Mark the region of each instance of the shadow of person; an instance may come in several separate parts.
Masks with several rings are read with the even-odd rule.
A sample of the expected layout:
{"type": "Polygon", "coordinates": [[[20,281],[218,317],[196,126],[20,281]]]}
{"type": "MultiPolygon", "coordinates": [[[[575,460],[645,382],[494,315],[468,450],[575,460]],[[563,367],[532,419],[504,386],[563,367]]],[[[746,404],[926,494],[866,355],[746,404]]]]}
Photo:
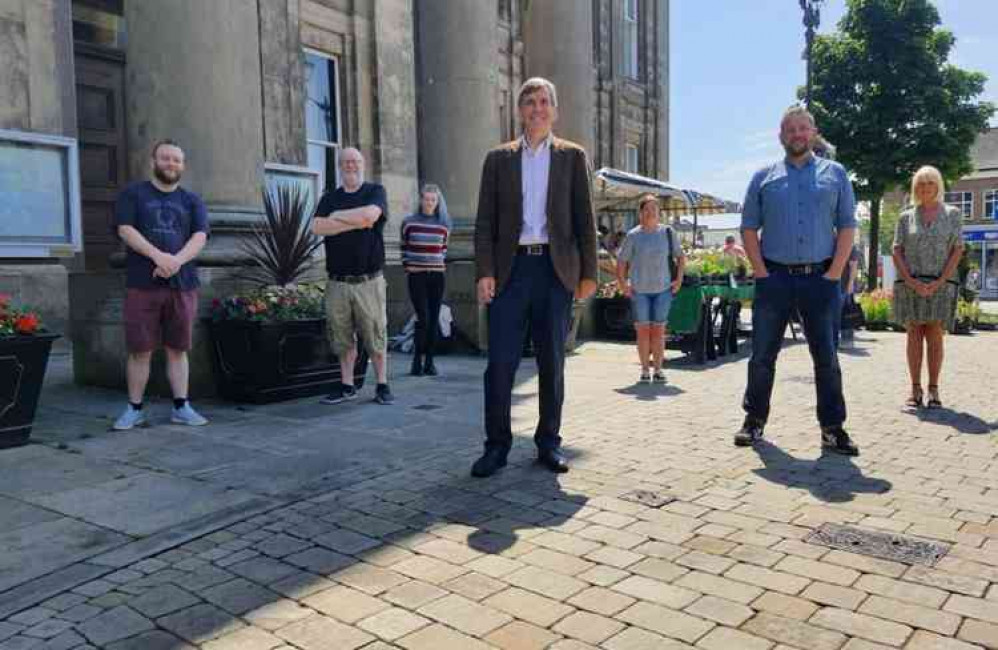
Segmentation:
{"type": "Polygon", "coordinates": [[[855,495],[861,493],[881,494],[890,490],[892,485],[889,481],[864,476],[849,456],[824,451],[820,457],[814,460],[798,459],[788,454],[778,447],[764,439],[752,447],[764,464],[763,468],[752,470],[755,474],[769,482],[789,487],[806,489],[816,498],[829,503],[842,503],[852,501],[855,495]]]}
{"type": "MultiPolygon", "coordinates": [[[[462,521],[461,513],[453,513],[447,518],[476,528],[467,535],[467,544],[473,549],[485,554],[499,554],[513,546],[521,537],[517,531],[541,528],[556,529],[571,519],[584,507],[588,500],[588,496],[568,492],[562,487],[559,477],[564,475],[554,474],[535,461],[532,456],[528,459],[519,459],[495,476],[483,480],[475,478],[477,491],[488,491],[488,496],[482,498],[491,502],[479,511],[488,518],[474,522],[467,520],[462,521]]],[[[564,451],[570,460],[580,457],[580,453],[569,448],[564,451]]]]}
{"type": "Polygon", "coordinates": [[[870,353],[867,349],[859,347],[854,344],[850,346],[839,346],[838,353],[852,357],[871,357],[870,353]]]}
{"type": "Polygon", "coordinates": [[[631,396],[640,401],[655,401],[661,397],[674,396],[679,395],[685,392],[679,387],[669,384],[650,384],[636,383],[630,386],[613,389],[619,394],[631,396]]]}
{"type": "Polygon", "coordinates": [[[926,409],[925,408],[913,410],[920,421],[948,426],[963,434],[972,434],[976,435],[987,434],[998,431],[998,421],[989,423],[980,417],[968,412],[954,410],[946,407],[926,409]]]}

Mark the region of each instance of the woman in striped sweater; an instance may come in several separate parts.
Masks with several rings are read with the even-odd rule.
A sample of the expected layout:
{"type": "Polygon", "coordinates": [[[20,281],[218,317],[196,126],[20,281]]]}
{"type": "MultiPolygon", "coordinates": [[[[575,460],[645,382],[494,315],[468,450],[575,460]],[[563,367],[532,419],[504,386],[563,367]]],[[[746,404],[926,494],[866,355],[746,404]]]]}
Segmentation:
{"type": "Polygon", "coordinates": [[[439,314],[445,287],[445,259],[451,224],[443,195],[438,186],[428,183],[421,190],[419,211],[404,218],[401,227],[401,249],[403,266],[407,274],[409,292],[416,316],[415,347],[411,369],[411,375],[438,375],[433,359],[435,342],[439,328],[439,314]]]}

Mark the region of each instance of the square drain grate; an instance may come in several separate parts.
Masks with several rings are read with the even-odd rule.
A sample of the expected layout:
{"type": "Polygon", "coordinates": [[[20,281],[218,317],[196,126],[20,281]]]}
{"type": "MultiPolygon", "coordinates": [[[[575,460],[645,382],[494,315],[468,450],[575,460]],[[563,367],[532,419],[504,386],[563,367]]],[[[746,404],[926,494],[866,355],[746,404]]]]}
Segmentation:
{"type": "Polygon", "coordinates": [[[932,567],[947,554],[950,548],[948,544],[880,531],[869,530],[840,524],[826,523],[807,536],[804,541],[810,543],[887,560],[910,564],[917,564],[932,567]]]}
{"type": "Polygon", "coordinates": [[[634,490],[619,497],[620,499],[636,503],[653,508],[659,508],[676,500],[676,498],[662,493],[644,490],[634,490]]]}

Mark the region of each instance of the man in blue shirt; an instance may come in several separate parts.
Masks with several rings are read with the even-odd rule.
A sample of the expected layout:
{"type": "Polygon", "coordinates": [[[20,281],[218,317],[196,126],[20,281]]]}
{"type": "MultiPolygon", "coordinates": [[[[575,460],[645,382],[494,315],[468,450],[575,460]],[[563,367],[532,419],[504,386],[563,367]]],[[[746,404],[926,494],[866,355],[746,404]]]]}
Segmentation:
{"type": "Polygon", "coordinates": [[[841,301],[840,279],[852,249],[856,225],[854,192],[846,171],[839,163],[814,156],[812,148],[816,130],[813,116],[801,105],[786,110],[781,122],[780,139],[787,157],[758,171],[751,180],[744,203],[741,227],[745,249],[754,269],[755,293],[752,316],[753,343],[743,407],[747,414],[742,428],[735,436],[735,445],[748,446],[761,439],[768,416],[777,360],[788,320],[793,312],[800,312],[814,366],[817,395],[817,415],[821,428],[822,448],[853,456],[860,452],[843,427],[846,415],[841,376],[834,338],[841,301]]]}
{"type": "Polygon", "coordinates": [[[143,402],[153,351],[161,345],[165,350],[167,373],[174,397],[171,423],[193,426],[203,426],[209,422],[192,408],[188,400],[189,367],[188,358],[197,311],[199,282],[195,260],[205,245],[209,234],[207,209],[199,195],[179,186],[185,167],[184,151],[175,143],[164,139],[152,148],[150,180],[136,183],[125,189],[117,200],[114,225],[118,234],[127,246],[126,275],[127,291],[124,304],[125,337],[128,356],[126,369],[129,404],[113,426],[114,430],[128,430],[147,423],[143,402]]]}

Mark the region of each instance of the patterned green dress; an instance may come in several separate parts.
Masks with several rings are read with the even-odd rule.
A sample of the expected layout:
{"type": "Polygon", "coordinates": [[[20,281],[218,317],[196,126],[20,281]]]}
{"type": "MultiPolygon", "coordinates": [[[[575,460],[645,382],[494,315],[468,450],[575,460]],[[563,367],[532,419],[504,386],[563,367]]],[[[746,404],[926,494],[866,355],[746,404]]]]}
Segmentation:
{"type": "MultiPolygon", "coordinates": [[[[953,247],[960,245],[962,238],[962,220],[960,210],[945,205],[931,225],[926,226],[923,221],[920,208],[911,208],[902,213],[895,229],[894,246],[902,246],[910,274],[925,283],[941,275],[953,247]]],[[[893,297],[894,321],[902,325],[935,321],[941,322],[946,330],[950,329],[954,320],[957,298],[957,285],[951,281],[944,284],[938,291],[928,298],[923,298],[899,279],[895,283],[893,297]]]]}

